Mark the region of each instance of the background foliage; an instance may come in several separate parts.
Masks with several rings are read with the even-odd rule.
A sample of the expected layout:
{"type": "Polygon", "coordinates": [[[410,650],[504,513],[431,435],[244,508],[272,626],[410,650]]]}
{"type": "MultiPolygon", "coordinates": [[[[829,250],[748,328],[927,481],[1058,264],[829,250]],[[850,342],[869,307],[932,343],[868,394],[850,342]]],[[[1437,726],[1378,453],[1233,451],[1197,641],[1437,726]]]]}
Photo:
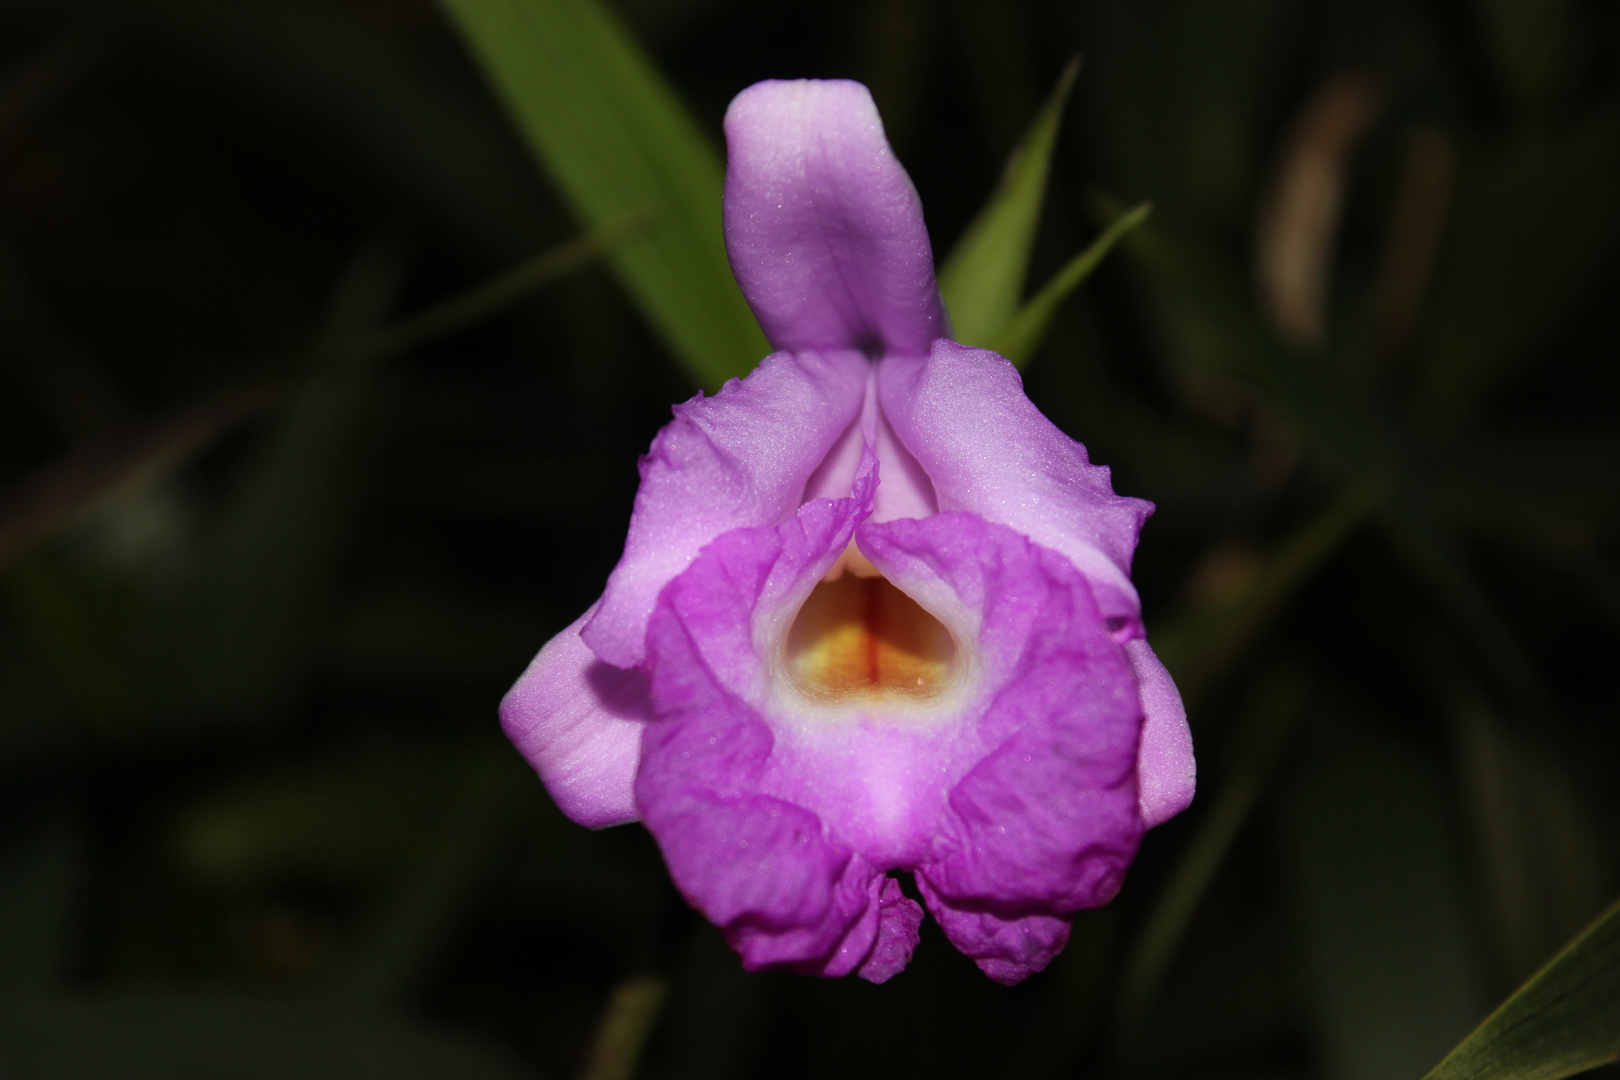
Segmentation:
{"type": "MultiPolygon", "coordinates": [[[[19,0],[0,9],[0,1066],[8,1076],[795,1076],[1420,1077],[1599,912],[1620,886],[1616,645],[1620,638],[1620,248],[1620,15],[1599,0],[879,0],[786,6],[719,0],[230,0],[19,0]],[[1158,502],[1135,567],[1153,637],[1188,698],[1201,764],[1194,809],[1150,835],[1118,901],[1078,918],[1071,946],[1049,971],[1010,991],[990,983],[929,928],[912,967],[888,986],[742,973],[715,931],[684,907],[639,828],[589,833],[565,822],[495,728],[494,704],[538,646],[592,601],[618,555],[642,451],[675,402],[744,369],[763,349],[717,259],[718,121],[731,94],[760,77],[851,76],[870,83],[943,257],[968,236],[945,281],[965,330],[1020,356],[1036,404],[1114,470],[1118,490],[1158,502]],[[1144,198],[1154,211],[1078,291],[1022,307],[1109,223],[1144,198]],[[1044,101],[1083,51],[1066,116],[1044,101]]],[[[1562,1075],[1620,1051],[1619,935],[1612,917],[1452,1058],[1447,1075],[1562,1075]],[[1583,1031],[1553,1067],[1523,1049],[1529,1014],[1583,1031]]]]}

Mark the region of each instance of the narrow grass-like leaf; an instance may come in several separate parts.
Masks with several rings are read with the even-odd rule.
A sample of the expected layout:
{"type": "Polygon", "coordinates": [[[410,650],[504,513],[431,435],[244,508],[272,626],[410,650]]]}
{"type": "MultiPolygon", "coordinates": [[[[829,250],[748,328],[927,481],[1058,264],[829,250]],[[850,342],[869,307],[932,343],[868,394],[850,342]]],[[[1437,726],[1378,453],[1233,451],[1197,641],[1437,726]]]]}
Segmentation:
{"type": "Polygon", "coordinates": [[[1062,301],[1093,272],[1116,243],[1147,219],[1151,211],[1151,203],[1142,202],[1116,218],[1094,242],[1065,265],[1017,314],[992,340],[990,347],[1020,366],[1026,363],[1043,342],[1062,301]]]}
{"type": "Polygon", "coordinates": [[[604,228],[637,211],[651,215],[645,234],[615,250],[610,262],[635,301],[694,381],[712,390],[731,377],[745,374],[770,350],[731,276],[721,233],[721,167],[716,153],[662,76],[621,26],[595,0],[443,0],[531,147],[568,202],[589,227],[604,228]]]}
{"type": "Polygon", "coordinates": [[[1620,900],[1611,907],[1495,1011],[1426,1076],[1425,1080],[1555,1080],[1620,1059],[1620,900]]]}
{"type": "Polygon", "coordinates": [[[333,358],[356,364],[376,362],[414,350],[483,319],[541,287],[589,264],[646,225],[646,215],[631,213],[615,223],[545,251],[451,299],[362,338],[334,346],[333,358]]]}
{"type": "Polygon", "coordinates": [[[954,337],[965,344],[987,347],[1017,315],[1049,174],[1052,154],[1067,99],[1082,62],[1077,56],[1065,69],[1051,95],[1009,159],[1003,177],[987,203],[953,249],[940,274],[939,283],[951,316],[954,337]]]}
{"type": "Polygon", "coordinates": [[[600,1023],[590,1060],[581,1075],[583,1080],[631,1080],[643,1047],[657,1020],[667,993],[667,981],[657,976],[637,976],[616,986],[600,1023]]]}

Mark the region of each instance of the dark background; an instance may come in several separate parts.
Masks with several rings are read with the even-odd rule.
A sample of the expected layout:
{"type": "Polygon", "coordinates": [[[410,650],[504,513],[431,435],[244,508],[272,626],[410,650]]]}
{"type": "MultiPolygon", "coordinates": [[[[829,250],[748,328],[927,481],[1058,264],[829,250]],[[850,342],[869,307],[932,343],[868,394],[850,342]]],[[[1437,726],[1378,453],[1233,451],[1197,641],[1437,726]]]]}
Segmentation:
{"type": "Polygon", "coordinates": [[[1096,234],[1110,200],[1153,199],[1154,218],[1074,296],[1025,376],[1035,403],[1114,471],[1117,490],[1157,502],[1135,565],[1149,630],[1189,699],[1201,770],[1193,809],[1150,835],[1119,899],[1078,919],[1070,949],[1048,971],[1011,990],[991,983],[928,927],[911,967],[887,986],[742,972],[716,932],[684,906],[638,826],[591,834],[566,822],[499,733],[494,706],[536,649],[594,600],[620,551],[642,449],[693,386],[600,264],[570,274],[484,321],[357,368],[325,363],[335,346],[449,299],[580,231],[429,0],[39,0],[0,7],[0,1061],[12,1076],[568,1076],[584,1069],[613,988],[646,973],[668,980],[638,1074],[650,1077],[834,1076],[1418,1077],[1609,900],[1620,883],[1615,658],[1620,622],[1620,374],[1620,15],[1596,0],[1121,0],[763,4],[729,0],[624,0],[616,9],[714,139],[729,97],[760,77],[848,76],[870,84],[944,256],[989,193],[1010,150],[1073,54],[1087,57],[1060,140],[1031,280],[1041,281],[1096,234]]]}

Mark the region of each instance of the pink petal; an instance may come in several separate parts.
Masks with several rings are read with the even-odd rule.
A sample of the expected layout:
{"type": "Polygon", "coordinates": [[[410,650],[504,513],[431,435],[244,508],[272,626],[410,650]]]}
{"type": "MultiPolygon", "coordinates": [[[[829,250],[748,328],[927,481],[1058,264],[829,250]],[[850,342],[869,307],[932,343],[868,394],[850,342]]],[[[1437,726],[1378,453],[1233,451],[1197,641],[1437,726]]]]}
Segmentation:
{"type": "Polygon", "coordinates": [[[730,105],[724,123],[729,154],[723,203],[726,243],[735,277],[770,341],[781,350],[857,348],[873,352],[926,352],[932,340],[948,333],[948,324],[935,282],[930,244],[916,190],[889,146],[868,89],[855,81],[763,81],[742,91],[730,105]]]}
{"type": "Polygon", "coordinates": [[[916,881],[929,909],[952,944],[975,962],[987,976],[1005,985],[1013,985],[1042,970],[1062,951],[1070,936],[1071,918],[1046,912],[1000,913],[979,905],[959,903],[941,895],[924,875],[919,874],[916,881]]]}
{"type": "MultiPolygon", "coordinates": [[[[829,565],[850,538],[856,499],[812,502],[801,515],[777,529],[739,529],[720,539],[664,592],[648,632],[650,681],[656,689],[658,718],[645,729],[643,759],[636,783],[636,801],[681,893],[721,929],[748,969],[782,966],[819,974],[840,976],[862,965],[882,931],[883,872],[828,832],[816,812],[763,791],[761,779],[770,765],[775,737],[757,711],[730,691],[731,685],[754,682],[760,663],[751,642],[753,604],[736,604],[739,595],[758,599],[789,585],[806,560],[829,565]]],[[[869,482],[860,501],[870,505],[869,482]]]]}
{"type": "Polygon", "coordinates": [[[1135,778],[1141,711],[1137,685],[1124,648],[1113,639],[1084,578],[1061,556],[976,515],[957,512],[926,519],[865,526],[857,533],[863,549],[888,578],[922,600],[918,586],[929,571],[965,605],[980,613],[975,653],[992,695],[971,722],[983,749],[966,773],[948,782],[948,809],[934,825],[931,855],[918,866],[918,876],[955,905],[1063,916],[1112,899],[1142,835],[1135,778]]]}
{"type": "Polygon", "coordinates": [[[879,984],[887,981],[906,967],[920,939],[920,929],[923,918],[922,907],[904,895],[898,881],[885,877],[880,898],[879,924],[875,943],[857,973],[868,981],[879,984]]]}
{"type": "Polygon", "coordinates": [[[989,938],[973,954],[993,977],[1010,981],[1041,967],[1061,943],[1069,914],[1112,897],[1141,835],[1135,774],[1142,703],[1126,652],[1110,632],[1087,583],[1066,559],[974,514],[953,513],[854,526],[872,510],[871,455],[849,499],[809,501],[793,519],[774,528],[738,529],[717,539],[662,594],[648,632],[649,693],[656,718],[645,728],[636,802],[683,893],[723,929],[749,966],[785,965],[822,974],[841,974],[854,959],[870,978],[892,974],[911,947],[906,912],[893,912],[886,931],[876,880],[889,868],[912,868],[951,912],[968,912],[989,938]],[[945,703],[833,706],[805,704],[772,679],[777,645],[799,604],[846,546],[853,531],[873,565],[948,626],[965,655],[964,682],[945,703]],[[1038,931],[1028,952],[1007,951],[1028,925],[1038,931]]]}
{"type": "Polygon", "coordinates": [[[1154,509],[1151,502],[1115,495],[1108,467],[1090,465],[1086,450],[1045,418],[1024,394],[1020,376],[1008,361],[992,352],[942,340],[935,343],[929,356],[887,356],[877,374],[880,405],[897,436],[931,478],[940,511],[967,510],[1010,528],[1067,557],[1090,582],[1105,617],[1124,621],[1121,638],[1140,636],[1139,601],[1128,574],[1141,525],[1154,509]]]}
{"type": "Polygon", "coordinates": [[[904,517],[924,518],[939,511],[931,481],[916,460],[899,441],[878,407],[875,365],[869,375],[866,394],[859,419],[849,427],[807,484],[804,498],[843,498],[850,493],[864,455],[870,452],[878,462],[880,482],[874,498],[873,520],[882,522],[904,517]]]}
{"type": "Polygon", "coordinates": [[[632,790],[640,754],[641,731],[648,714],[646,682],[641,672],[620,670],[597,659],[580,637],[580,629],[597,609],[593,607],[544,646],[500,704],[500,717],[506,734],[539,775],[561,810],[574,821],[589,827],[603,827],[638,820],[632,790]]]}
{"type": "Polygon", "coordinates": [[[870,365],[860,352],[845,351],[772,354],[744,380],[728,382],[714,398],[697,397],[674,409],[675,419],[660,432],[640,464],[641,478],[622,559],[611,575],[596,613],[584,627],[582,638],[601,659],[625,669],[642,663],[647,621],[664,586],[687,567],[705,544],[733,528],[776,525],[792,516],[813,473],[860,412],[870,365]]]}
{"type": "Polygon", "coordinates": [[[1196,765],[1190,728],[1180,695],[1171,677],[1144,639],[1126,642],[1126,648],[1139,683],[1144,719],[1137,763],[1140,811],[1146,825],[1153,828],[1185,810],[1193,800],[1196,778],[1196,765]]]}

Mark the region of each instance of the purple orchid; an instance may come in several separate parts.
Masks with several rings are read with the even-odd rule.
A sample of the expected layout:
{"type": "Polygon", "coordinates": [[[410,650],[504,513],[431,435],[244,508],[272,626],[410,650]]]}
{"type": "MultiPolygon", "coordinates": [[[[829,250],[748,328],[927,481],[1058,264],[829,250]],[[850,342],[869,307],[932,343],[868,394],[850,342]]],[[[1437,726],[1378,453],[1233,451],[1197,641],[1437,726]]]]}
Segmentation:
{"type": "Polygon", "coordinates": [[[1128,566],[1151,503],[1114,494],[1108,473],[1034,408],[1007,359],[951,341],[918,196],[890,148],[866,87],[847,81],[766,82],[741,92],[726,113],[725,236],[734,274],[776,348],[747,378],[679,406],[646,455],[624,553],[598,603],[545,646],[501,705],[502,724],[569,817],[593,828],[641,819],[657,840],[681,893],[722,929],[749,969],[774,967],[883,982],[908,963],[924,913],[889,871],[907,871],[947,937],[994,979],[1011,984],[1044,967],[1064,946],[1074,911],[1106,903],[1117,892],[1143,832],[1186,808],[1195,787],[1191,738],[1177,688],[1146,642],[1128,566]]]}

